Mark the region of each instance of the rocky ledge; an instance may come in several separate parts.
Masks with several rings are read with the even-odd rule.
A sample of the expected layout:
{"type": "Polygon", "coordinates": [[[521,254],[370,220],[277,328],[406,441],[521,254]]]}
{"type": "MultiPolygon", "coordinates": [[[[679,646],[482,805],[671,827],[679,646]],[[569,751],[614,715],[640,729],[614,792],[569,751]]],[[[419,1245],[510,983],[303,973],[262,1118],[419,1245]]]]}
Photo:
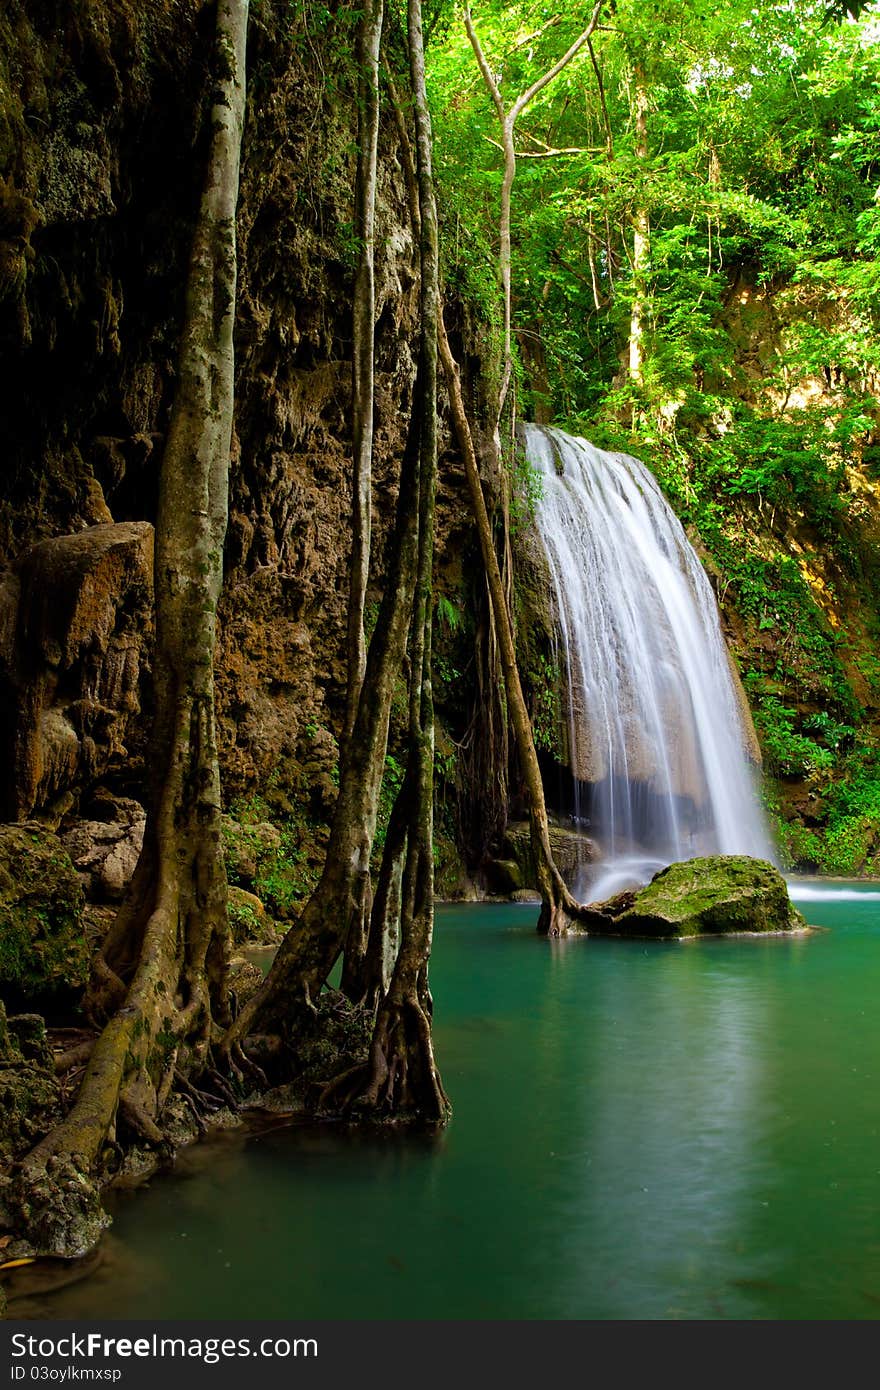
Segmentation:
{"type": "Polygon", "coordinates": [[[579,924],[586,933],[645,938],[686,938],[727,934],[784,933],[809,931],[806,921],[790,901],[784,878],[770,862],[745,856],[711,856],[675,863],[658,873],[645,888],[625,891],[602,903],[589,904],[579,924]]]}

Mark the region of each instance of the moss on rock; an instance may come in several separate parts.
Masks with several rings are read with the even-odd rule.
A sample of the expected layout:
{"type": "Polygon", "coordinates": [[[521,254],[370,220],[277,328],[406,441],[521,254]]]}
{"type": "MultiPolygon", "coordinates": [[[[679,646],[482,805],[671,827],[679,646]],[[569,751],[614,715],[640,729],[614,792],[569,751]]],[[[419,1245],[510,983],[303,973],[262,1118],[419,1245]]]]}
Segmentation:
{"type": "Polygon", "coordinates": [[[61,1117],[61,1098],[46,1034],[45,1022],[38,1015],[24,1015],[7,1019],[4,1007],[0,1001],[0,1160],[6,1163],[20,1156],[61,1117]]]}
{"type": "Polygon", "coordinates": [[[660,872],[643,889],[626,891],[602,904],[594,904],[582,924],[590,934],[667,938],[677,938],[736,933],[771,933],[805,930],[807,923],[790,901],[784,879],[770,862],[743,856],[710,856],[673,864],[660,872]]]}
{"type": "Polygon", "coordinates": [[[265,906],[259,897],[234,885],[228,888],[228,905],[229,919],[234,941],[237,945],[249,944],[276,944],[279,939],[279,931],[267,913],[265,906]]]}
{"type": "MultiPolygon", "coordinates": [[[[596,843],[583,833],[572,828],[551,823],[549,827],[550,842],[555,864],[565,879],[571,881],[580,868],[596,861],[598,854],[596,843]]],[[[524,821],[510,823],[507,827],[504,838],[501,858],[497,863],[513,862],[518,871],[518,881],[507,888],[497,888],[500,892],[515,891],[526,886],[534,888],[537,882],[529,823],[524,821]]]]}
{"type": "Polygon", "coordinates": [[[58,838],[36,822],[0,826],[0,987],[7,997],[22,1003],[50,1002],[82,989],[87,979],[88,953],[82,921],[83,891],[78,874],[58,838]]]}

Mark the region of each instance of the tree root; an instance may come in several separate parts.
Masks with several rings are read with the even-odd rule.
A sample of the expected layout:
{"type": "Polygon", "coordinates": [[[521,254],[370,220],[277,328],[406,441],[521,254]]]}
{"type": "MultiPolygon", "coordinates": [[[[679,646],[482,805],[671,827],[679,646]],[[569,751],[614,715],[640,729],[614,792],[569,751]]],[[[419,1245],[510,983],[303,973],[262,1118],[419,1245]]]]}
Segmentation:
{"type": "Polygon", "coordinates": [[[81,1066],[88,1061],[94,1047],[95,1039],[81,1043],[61,1053],[56,1054],[54,1058],[54,1064],[56,1075],[61,1076],[73,1068],[81,1066]]]}
{"type": "Polygon", "coordinates": [[[401,1001],[385,1001],[379,1010],[368,1060],[345,1071],[325,1085],[318,1100],[319,1109],[353,1118],[373,1118],[400,1122],[442,1124],[449,1119],[450,1106],[434,1060],[430,1023],[426,1012],[417,1000],[409,998],[401,1001]]]}
{"type": "Polygon", "coordinates": [[[91,976],[85,1006],[85,1013],[90,1023],[99,1028],[123,1005],[127,991],[126,983],[107,965],[101,953],[92,961],[91,976]]]}
{"type": "Polygon", "coordinates": [[[359,1062],[338,1075],[325,1085],[320,1092],[315,1107],[318,1112],[329,1111],[333,1113],[350,1105],[361,1092],[364,1084],[372,1074],[369,1063],[359,1062]],[[334,1107],[330,1103],[334,1098],[337,1103],[334,1107]]]}
{"type": "MultiPolygon", "coordinates": [[[[245,1053],[242,1040],[227,1037],[221,1046],[223,1059],[232,1077],[243,1093],[252,1088],[266,1089],[270,1084],[263,1069],[245,1053]],[[247,1084],[250,1080],[252,1087],[247,1084]]],[[[219,1075],[215,1070],[212,1075],[219,1075]]]]}
{"type": "Polygon", "coordinates": [[[163,1132],[142,1107],[130,1094],[123,1092],[119,1099],[119,1114],[133,1133],[154,1148],[164,1150],[167,1146],[167,1139],[163,1132]]]}
{"type": "Polygon", "coordinates": [[[206,1074],[208,1079],[223,1099],[226,1105],[235,1112],[240,1108],[240,1100],[233,1093],[218,1071],[215,1069],[211,1069],[206,1074]]]}

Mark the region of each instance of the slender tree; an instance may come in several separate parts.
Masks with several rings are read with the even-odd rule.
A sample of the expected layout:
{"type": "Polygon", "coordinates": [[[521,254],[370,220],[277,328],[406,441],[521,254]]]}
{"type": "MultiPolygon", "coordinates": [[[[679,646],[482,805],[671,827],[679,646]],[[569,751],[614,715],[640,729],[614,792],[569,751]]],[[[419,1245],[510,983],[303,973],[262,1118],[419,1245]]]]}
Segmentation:
{"type": "Polygon", "coordinates": [[[407,27],[414,122],[419,213],[420,309],[420,365],[415,413],[419,422],[419,543],[410,650],[408,833],[400,896],[399,948],[390,983],[377,1011],[367,1072],[361,1088],[356,1077],[352,1092],[357,1104],[437,1122],[445,1120],[449,1107],[434,1057],[431,1027],[432,1005],[428,977],[434,917],[433,816],[434,718],[431,675],[432,583],[437,454],[437,343],[439,308],[439,262],[437,218],[433,183],[431,125],[426,92],[421,0],[407,0],[407,27]]]}
{"type": "Polygon", "coordinates": [[[379,999],[395,943],[399,943],[388,985],[379,1003],[368,1069],[359,1068],[325,1087],[324,1104],[345,1105],[356,1099],[364,1106],[424,1119],[443,1120],[448,1107],[433,1057],[427,968],[433,927],[433,708],[430,673],[433,523],[437,451],[436,403],[438,283],[437,228],[430,160],[430,128],[425,91],[420,9],[411,5],[408,11],[411,77],[416,125],[420,282],[420,349],[391,550],[393,559],[367,658],[352,731],[341,762],[340,787],[322,878],[300,917],[283,942],[265,982],[228,1030],[226,1046],[233,1049],[250,1034],[269,1034],[291,1043],[307,1011],[315,1012],[319,994],[339,954],[366,920],[367,884],[387,742],[392,695],[409,634],[409,757],[405,784],[392,817],[392,852],[380,874],[380,906],[373,915],[372,947],[351,971],[350,990],[364,1003],[379,999]]]}
{"type": "MultiPolygon", "coordinates": [[[[529,796],[531,837],[542,907],[538,929],[550,935],[563,934],[580,910],[553,861],[546,805],[534,738],[517,667],[514,636],[506,587],[498,561],[457,370],[441,320],[440,344],[458,440],[464,460],[472,507],[480,540],[509,711],[529,796]]],[[[499,267],[503,299],[503,359],[501,383],[494,425],[495,444],[500,453],[500,422],[512,375],[511,195],[516,172],[515,123],[525,108],[567,65],[590,40],[598,22],[603,0],[597,0],[587,25],[556,63],[526,88],[507,108],[474,26],[469,7],[465,7],[465,25],[481,74],[501,126],[504,169],[501,194],[499,267]]]]}
{"type": "Polygon", "coordinates": [[[392,696],[402,665],[410,626],[418,556],[419,472],[419,427],[414,412],[402,461],[395,525],[391,543],[392,561],[370,645],[354,726],[340,765],[340,784],[321,878],[299,917],[285,936],[263,985],[242,1009],[225,1037],[224,1048],[231,1056],[250,1032],[288,1038],[305,1013],[314,1012],[319,993],[354,927],[358,931],[368,912],[370,866],[387,745],[392,696]]]}
{"type": "Polygon", "coordinates": [[[464,20],[466,29],[482,77],[493,104],[501,130],[504,164],[499,217],[499,266],[503,300],[503,354],[502,377],[496,411],[496,434],[500,429],[500,423],[512,375],[512,295],[511,272],[511,195],[516,172],[515,124],[518,118],[535,97],[549,85],[590,40],[598,22],[603,0],[597,0],[587,25],[558,61],[517,97],[508,109],[505,104],[498,84],[484,52],[473,22],[469,6],[465,5],[464,20]]]}
{"type": "MultiPolygon", "coordinates": [[[[352,525],[349,600],[347,621],[348,659],[345,725],[341,746],[343,758],[354,727],[366,665],[364,615],[370,558],[372,461],[373,445],[375,300],[375,210],[379,113],[379,59],[384,11],[383,0],[371,0],[359,21],[356,51],[358,74],[358,155],[355,189],[355,232],[360,248],[354,291],[352,412],[353,422],[352,525]]],[[[368,931],[371,893],[368,881],[361,896],[362,910],[353,916],[346,945],[342,985],[353,996],[361,992],[368,931]]]]}
{"type": "MultiPolygon", "coordinates": [[[[640,188],[633,214],[633,240],[632,263],[633,291],[629,335],[628,368],[630,380],[637,384],[642,380],[644,356],[643,340],[648,303],[647,277],[650,252],[650,223],[644,187],[640,188]]],[[[648,102],[647,76],[643,62],[637,59],[633,65],[633,106],[636,136],[635,151],[637,162],[643,167],[648,160],[648,145],[647,124],[648,102]]]]}
{"type": "Polygon", "coordinates": [[[356,718],[357,705],[366,665],[364,613],[370,554],[374,387],[375,284],[375,211],[379,113],[379,56],[384,13],[383,0],[370,0],[359,21],[356,49],[358,77],[358,151],[355,190],[354,232],[359,248],[353,303],[353,365],[352,398],[353,445],[352,500],[352,542],[348,615],[348,670],[344,737],[349,738],[356,718]]]}

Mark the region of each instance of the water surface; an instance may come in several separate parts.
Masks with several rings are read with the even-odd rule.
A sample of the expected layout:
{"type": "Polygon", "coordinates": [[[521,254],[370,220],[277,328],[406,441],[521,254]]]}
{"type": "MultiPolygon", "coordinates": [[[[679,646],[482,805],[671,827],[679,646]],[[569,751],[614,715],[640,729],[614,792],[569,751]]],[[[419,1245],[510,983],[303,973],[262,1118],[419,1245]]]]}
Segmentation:
{"type": "Polygon", "coordinates": [[[872,1318],[880,1315],[880,1025],[880,903],[859,897],[803,904],[809,920],[834,929],[808,938],[657,943],[576,940],[552,944],[535,937],[533,906],[457,907],[439,910],[433,966],[437,1053],[456,1114],[443,1137],[353,1136],[334,1127],[281,1129],[244,1142],[235,1136],[192,1149],[174,1172],[117,1201],[105,1265],[89,1279],[20,1310],[30,1316],[318,1318],[872,1318]]]}

